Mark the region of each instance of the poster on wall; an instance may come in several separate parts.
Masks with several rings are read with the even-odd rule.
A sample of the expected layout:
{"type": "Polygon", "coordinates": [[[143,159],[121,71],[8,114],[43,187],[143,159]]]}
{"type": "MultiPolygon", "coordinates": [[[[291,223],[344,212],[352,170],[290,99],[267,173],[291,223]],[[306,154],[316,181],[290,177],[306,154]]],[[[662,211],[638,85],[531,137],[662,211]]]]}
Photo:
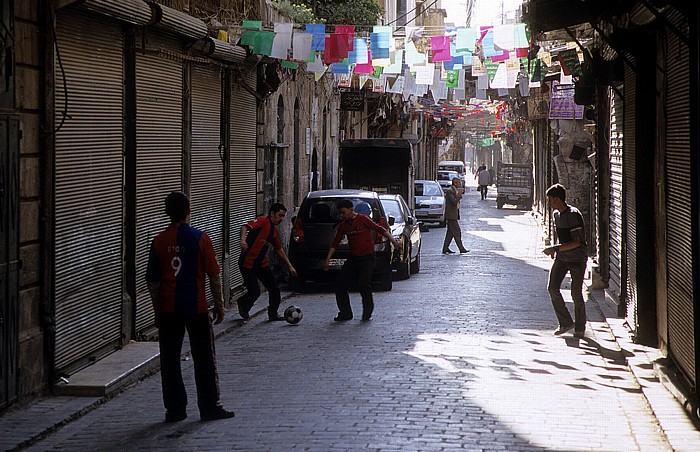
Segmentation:
{"type": "Polygon", "coordinates": [[[583,118],[584,110],[584,105],[577,105],[574,100],[575,88],[575,84],[559,84],[556,80],[552,84],[552,92],[549,113],[549,119],[566,119],[570,120],[583,118]]]}

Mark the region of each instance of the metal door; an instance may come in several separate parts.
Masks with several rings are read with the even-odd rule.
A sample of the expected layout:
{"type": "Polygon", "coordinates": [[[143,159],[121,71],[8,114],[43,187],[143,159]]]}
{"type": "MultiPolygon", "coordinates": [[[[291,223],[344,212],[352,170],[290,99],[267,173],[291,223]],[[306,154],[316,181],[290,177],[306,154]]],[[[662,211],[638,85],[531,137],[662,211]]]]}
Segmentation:
{"type": "Polygon", "coordinates": [[[18,314],[19,284],[19,142],[18,138],[19,128],[19,118],[5,116],[0,118],[0,367],[0,410],[11,403],[17,398],[19,351],[18,314]]]}

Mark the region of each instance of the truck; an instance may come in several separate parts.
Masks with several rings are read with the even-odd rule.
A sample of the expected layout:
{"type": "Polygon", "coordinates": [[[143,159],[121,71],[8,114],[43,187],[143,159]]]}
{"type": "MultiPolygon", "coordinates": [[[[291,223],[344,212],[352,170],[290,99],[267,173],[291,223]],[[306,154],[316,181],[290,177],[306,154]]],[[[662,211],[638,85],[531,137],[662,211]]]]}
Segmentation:
{"type": "Polygon", "coordinates": [[[343,140],[340,144],[340,180],[344,189],[354,189],[374,191],[380,194],[401,194],[413,213],[415,210],[414,187],[413,146],[407,139],[397,138],[366,138],[364,139],[351,139],[343,140]]]}
{"type": "Polygon", "coordinates": [[[496,176],[497,196],[496,201],[498,209],[502,209],[505,204],[514,205],[520,208],[528,210],[532,209],[533,199],[533,184],[534,186],[532,163],[506,163],[498,161],[497,166],[496,176]]]}

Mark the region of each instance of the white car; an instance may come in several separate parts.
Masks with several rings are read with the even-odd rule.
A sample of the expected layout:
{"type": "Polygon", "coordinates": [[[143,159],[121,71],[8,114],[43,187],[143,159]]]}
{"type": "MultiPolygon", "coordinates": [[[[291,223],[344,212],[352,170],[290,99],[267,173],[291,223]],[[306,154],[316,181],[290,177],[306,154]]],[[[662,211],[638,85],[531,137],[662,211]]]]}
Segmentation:
{"type": "Polygon", "coordinates": [[[452,184],[452,179],[458,178],[459,179],[461,178],[458,172],[454,171],[444,170],[437,170],[437,181],[443,189],[448,189],[452,184]]]}
{"type": "Polygon", "coordinates": [[[445,227],[445,204],[444,193],[439,183],[433,180],[416,180],[414,184],[415,202],[415,214],[416,218],[424,223],[438,223],[439,227],[445,227]]]}

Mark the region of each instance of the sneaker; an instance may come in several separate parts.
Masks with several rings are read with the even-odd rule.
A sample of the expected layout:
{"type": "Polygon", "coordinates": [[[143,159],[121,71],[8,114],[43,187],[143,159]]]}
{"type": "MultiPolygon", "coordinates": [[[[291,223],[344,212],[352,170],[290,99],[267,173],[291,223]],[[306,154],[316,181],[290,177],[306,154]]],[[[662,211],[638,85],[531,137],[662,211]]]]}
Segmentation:
{"type": "Polygon", "coordinates": [[[165,422],[168,423],[173,423],[181,421],[187,418],[187,416],[186,412],[179,412],[167,411],[165,415],[165,422]]]}
{"type": "Polygon", "coordinates": [[[455,252],[449,249],[445,250],[444,251],[443,249],[442,254],[455,254],[455,252]]]}
{"type": "Polygon", "coordinates": [[[226,411],[222,406],[218,406],[210,412],[204,412],[200,413],[200,417],[202,421],[208,421],[224,419],[233,418],[236,414],[232,411],[226,411]]]}
{"type": "Polygon", "coordinates": [[[572,322],[572,324],[565,326],[559,326],[559,327],[556,331],[555,329],[554,335],[561,335],[574,328],[574,324],[572,322]]]}
{"type": "Polygon", "coordinates": [[[272,322],[277,321],[285,321],[285,318],[281,316],[277,315],[273,315],[275,316],[270,316],[268,317],[268,321],[272,322]]]}
{"type": "Polygon", "coordinates": [[[371,314],[367,315],[368,314],[363,314],[362,317],[362,321],[367,321],[371,320],[371,314]]]}
{"type": "Polygon", "coordinates": [[[573,335],[574,335],[575,338],[584,338],[585,336],[585,331],[575,331],[573,335]]]}
{"type": "Polygon", "coordinates": [[[468,249],[463,249],[465,250],[461,250],[460,253],[461,254],[465,254],[471,251],[468,249]]]}
{"type": "Polygon", "coordinates": [[[352,315],[346,316],[347,315],[342,315],[339,313],[334,319],[334,321],[338,322],[352,320],[353,318],[353,316],[352,315]]]}

